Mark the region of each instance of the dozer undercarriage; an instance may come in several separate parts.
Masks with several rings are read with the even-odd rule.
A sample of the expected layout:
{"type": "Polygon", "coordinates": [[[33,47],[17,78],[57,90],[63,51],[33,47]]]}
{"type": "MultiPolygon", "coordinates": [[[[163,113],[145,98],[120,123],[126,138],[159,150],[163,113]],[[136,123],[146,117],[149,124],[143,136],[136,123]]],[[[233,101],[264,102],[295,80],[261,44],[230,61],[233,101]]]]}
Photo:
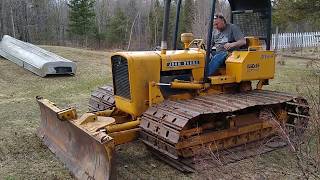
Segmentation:
{"type": "MultiPolygon", "coordinates": [[[[305,99],[286,93],[264,90],[254,90],[246,92],[233,94],[215,94],[197,97],[193,99],[176,101],[166,100],[162,103],[149,108],[146,112],[142,114],[140,121],[140,138],[155,155],[181,171],[192,172],[195,170],[196,163],[193,158],[198,155],[202,155],[206,151],[223,153],[223,150],[235,147],[237,153],[245,152],[235,158],[235,153],[229,157],[225,154],[225,159],[218,163],[227,163],[239,160],[262,153],[268,152],[276,149],[285,146],[288,141],[285,136],[301,136],[307,126],[309,115],[309,109],[305,99]],[[249,144],[256,141],[264,142],[264,148],[254,152],[249,153],[244,151],[249,150],[249,144]],[[276,135],[279,136],[274,140],[269,140],[276,135]],[[239,145],[248,145],[248,147],[242,147],[239,145]]],[[[92,93],[89,105],[92,110],[96,111],[105,106],[113,99],[111,86],[105,86],[92,93]]]]}
{"type": "MultiPolygon", "coordinates": [[[[285,124],[298,125],[294,131],[305,129],[308,119],[308,110],[304,100],[288,94],[271,91],[259,90],[255,90],[243,93],[231,94],[209,95],[188,100],[174,101],[167,100],[157,106],[149,108],[142,116],[140,126],[142,128],[141,135],[142,141],[148,146],[160,153],[167,155],[171,161],[177,161],[184,166],[178,168],[183,171],[193,171],[195,164],[186,160],[192,158],[209,150],[213,153],[241,145],[248,144],[252,142],[265,139],[270,139],[271,135],[276,135],[280,131],[279,127],[285,129],[285,124]]],[[[274,146],[268,150],[270,151],[278,147],[274,146]]],[[[283,146],[283,143],[279,143],[278,146],[283,146]]]]}

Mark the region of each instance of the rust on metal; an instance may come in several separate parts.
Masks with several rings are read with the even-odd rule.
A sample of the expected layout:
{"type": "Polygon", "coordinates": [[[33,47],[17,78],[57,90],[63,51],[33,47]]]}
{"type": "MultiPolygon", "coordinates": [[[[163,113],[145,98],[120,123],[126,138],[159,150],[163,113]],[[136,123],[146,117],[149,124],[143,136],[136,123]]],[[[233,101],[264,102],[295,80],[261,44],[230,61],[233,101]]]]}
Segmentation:
{"type": "MultiPolygon", "coordinates": [[[[44,142],[51,151],[58,156],[59,159],[65,163],[65,164],[71,171],[77,179],[110,179],[114,176],[115,168],[113,164],[114,158],[114,141],[111,137],[107,135],[105,131],[96,129],[94,133],[89,131],[89,127],[82,126],[75,120],[61,121],[57,116],[61,110],[49,101],[38,97],[37,99],[41,112],[41,122],[37,132],[37,134],[44,142]]],[[[109,123],[111,123],[115,120],[110,120],[109,123]]]]}
{"type": "Polygon", "coordinates": [[[107,86],[100,87],[96,90],[92,92],[89,102],[89,110],[92,111],[100,111],[108,109],[113,109],[111,108],[115,107],[115,103],[113,91],[113,87],[109,85],[105,85],[107,86]]]}
{"type": "MultiPolygon", "coordinates": [[[[190,167],[184,161],[202,151],[204,147],[216,151],[220,151],[225,149],[250,143],[273,135],[277,133],[271,119],[263,119],[260,114],[269,109],[270,109],[280,116],[277,119],[280,124],[286,123],[295,124],[298,117],[301,124],[305,124],[308,120],[308,107],[306,101],[293,95],[285,93],[265,90],[254,90],[233,94],[216,94],[199,96],[192,99],[172,101],[173,100],[166,100],[162,103],[151,107],[142,115],[140,124],[141,130],[141,139],[147,146],[160,155],[161,159],[168,159],[169,164],[181,166],[177,168],[184,171],[190,171],[190,167]]],[[[267,147],[265,152],[281,146],[276,146],[273,148],[267,147]]]]}

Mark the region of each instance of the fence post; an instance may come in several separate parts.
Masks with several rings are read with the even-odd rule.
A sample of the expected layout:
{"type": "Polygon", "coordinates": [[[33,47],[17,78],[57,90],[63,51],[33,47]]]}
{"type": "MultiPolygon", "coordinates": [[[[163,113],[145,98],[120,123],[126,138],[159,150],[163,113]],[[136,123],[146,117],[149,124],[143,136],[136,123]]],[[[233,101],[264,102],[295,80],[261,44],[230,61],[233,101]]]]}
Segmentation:
{"type": "Polygon", "coordinates": [[[300,44],[301,55],[302,57],[303,45],[303,34],[301,33],[299,33],[300,39],[301,39],[300,44]]]}
{"type": "Polygon", "coordinates": [[[277,25],[276,30],[275,40],[274,43],[275,41],[273,48],[274,46],[274,51],[277,52],[278,50],[278,46],[279,34],[278,33],[279,29],[277,25]]]}
{"type": "Polygon", "coordinates": [[[275,51],[277,51],[280,49],[293,48],[297,49],[298,48],[314,47],[316,46],[320,43],[318,39],[320,39],[317,37],[320,37],[320,32],[305,32],[285,33],[279,33],[278,30],[278,26],[276,29],[276,34],[273,34],[272,37],[272,46],[275,51]]]}

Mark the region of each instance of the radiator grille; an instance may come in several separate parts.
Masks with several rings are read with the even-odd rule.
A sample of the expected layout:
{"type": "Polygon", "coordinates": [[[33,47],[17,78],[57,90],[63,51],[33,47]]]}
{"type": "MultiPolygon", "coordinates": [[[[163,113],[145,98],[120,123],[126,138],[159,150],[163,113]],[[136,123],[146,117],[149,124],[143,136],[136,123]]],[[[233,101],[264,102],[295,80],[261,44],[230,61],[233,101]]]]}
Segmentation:
{"type": "Polygon", "coordinates": [[[128,70],[128,66],[127,59],[121,56],[114,56],[111,58],[112,62],[112,71],[113,75],[114,93],[115,95],[123,97],[129,99],[131,99],[130,91],[130,87],[128,70]]]}

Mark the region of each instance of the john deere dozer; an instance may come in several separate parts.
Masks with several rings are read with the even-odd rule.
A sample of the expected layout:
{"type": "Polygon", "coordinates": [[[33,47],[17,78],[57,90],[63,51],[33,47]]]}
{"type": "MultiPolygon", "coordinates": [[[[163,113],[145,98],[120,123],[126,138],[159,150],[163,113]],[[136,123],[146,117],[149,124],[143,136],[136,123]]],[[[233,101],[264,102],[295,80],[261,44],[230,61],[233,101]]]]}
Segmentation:
{"type": "Polygon", "coordinates": [[[79,117],[74,108],[61,109],[48,100],[40,97],[37,98],[41,111],[41,123],[38,134],[49,148],[53,152],[61,159],[78,179],[108,179],[114,177],[114,154],[115,146],[139,139],[154,153],[175,167],[183,171],[192,171],[192,167],[185,160],[194,156],[204,148],[209,148],[213,151],[222,150],[253,142],[275,135],[277,131],[275,123],[283,127],[287,124],[303,126],[307,125],[309,108],[305,99],[286,93],[266,90],[262,90],[263,86],[268,84],[269,79],[273,79],[275,71],[275,53],[270,50],[271,24],[271,0],[229,0],[232,11],[230,15],[232,23],[237,24],[246,36],[247,45],[244,49],[231,52],[226,61],[224,66],[220,68],[218,73],[208,77],[208,65],[212,51],[211,40],[215,7],[215,0],[212,3],[206,46],[203,39],[194,39],[192,33],[182,33],[181,38],[184,48],[176,51],[176,40],[178,29],[179,13],[181,1],[178,1],[173,50],[167,50],[167,36],[170,7],[171,0],[166,0],[165,5],[163,31],[160,51],[118,52],[111,57],[113,85],[100,88],[92,93],[89,105],[90,111],[79,117]],[[270,116],[263,116],[268,111],[270,116]],[[253,89],[253,82],[257,82],[253,89]]]}

